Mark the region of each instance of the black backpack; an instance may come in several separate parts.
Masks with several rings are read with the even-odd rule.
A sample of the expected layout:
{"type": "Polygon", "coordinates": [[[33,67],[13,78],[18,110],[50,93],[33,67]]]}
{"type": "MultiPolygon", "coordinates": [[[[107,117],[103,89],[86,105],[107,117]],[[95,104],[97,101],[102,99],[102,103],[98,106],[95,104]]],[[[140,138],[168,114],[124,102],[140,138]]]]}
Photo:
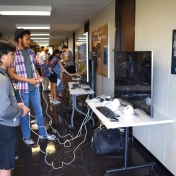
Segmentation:
{"type": "Polygon", "coordinates": [[[105,154],[114,152],[118,152],[122,151],[124,147],[124,143],[122,138],[120,130],[118,128],[114,129],[109,129],[103,128],[103,129],[95,131],[92,138],[91,145],[92,150],[97,154],[105,154]]]}

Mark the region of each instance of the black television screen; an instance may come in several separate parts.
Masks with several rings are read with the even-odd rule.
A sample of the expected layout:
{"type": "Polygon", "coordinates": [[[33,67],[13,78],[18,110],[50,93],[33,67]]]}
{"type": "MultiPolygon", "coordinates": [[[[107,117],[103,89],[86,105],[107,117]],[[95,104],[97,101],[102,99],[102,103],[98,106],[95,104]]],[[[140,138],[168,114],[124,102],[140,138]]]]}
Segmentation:
{"type": "Polygon", "coordinates": [[[119,52],[115,52],[115,71],[114,69],[115,77],[115,86],[114,97],[116,98],[120,98],[130,103],[131,103],[134,108],[140,108],[142,109],[153,118],[152,107],[153,83],[153,56],[152,51],[134,51],[130,52],[120,51],[119,52]]]}

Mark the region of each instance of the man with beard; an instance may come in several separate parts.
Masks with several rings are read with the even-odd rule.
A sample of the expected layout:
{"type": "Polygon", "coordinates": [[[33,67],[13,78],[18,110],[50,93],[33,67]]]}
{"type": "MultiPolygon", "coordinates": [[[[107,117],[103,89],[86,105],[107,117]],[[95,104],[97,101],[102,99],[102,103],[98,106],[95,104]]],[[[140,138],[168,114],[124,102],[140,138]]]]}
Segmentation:
{"type": "MultiPolygon", "coordinates": [[[[42,139],[55,140],[55,136],[53,135],[48,134],[44,126],[44,122],[42,109],[40,100],[39,83],[39,82],[43,81],[36,68],[35,67],[35,55],[32,49],[29,48],[30,44],[30,34],[31,34],[29,30],[19,29],[17,29],[14,34],[17,45],[15,53],[15,58],[14,63],[8,70],[8,72],[10,76],[16,83],[19,87],[21,94],[21,96],[25,106],[28,107],[29,105],[29,101],[30,101],[34,110],[36,118],[36,122],[38,126],[39,134],[39,139],[42,139]]],[[[31,138],[30,129],[29,115],[27,114],[25,117],[21,118],[21,126],[23,137],[23,141],[28,145],[34,144],[34,142],[31,138]]]]}

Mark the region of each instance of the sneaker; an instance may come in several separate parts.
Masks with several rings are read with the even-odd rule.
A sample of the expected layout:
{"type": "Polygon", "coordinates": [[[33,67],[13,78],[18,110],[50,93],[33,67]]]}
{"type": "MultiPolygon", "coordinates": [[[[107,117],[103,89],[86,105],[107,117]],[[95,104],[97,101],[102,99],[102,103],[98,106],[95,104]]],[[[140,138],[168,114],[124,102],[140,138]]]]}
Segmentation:
{"type": "Polygon", "coordinates": [[[16,154],[15,156],[15,160],[18,160],[19,159],[19,155],[16,154]]]}
{"type": "Polygon", "coordinates": [[[24,143],[28,145],[30,145],[34,144],[34,141],[29,137],[25,138],[23,138],[24,143]]]}
{"type": "Polygon", "coordinates": [[[57,100],[53,100],[54,101],[51,103],[56,104],[62,103],[61,102],[57,100]]]}
{"type": "Polygon", "coordinates": [[[39,139],[43,139],[42,140],[46,139],[51,141],[56,140],[56,136],[51,134],[47,134],[47,136],[39,136],[39,139]]]}
{"type": "Polygon", "coordinates": [[[54,100],[52,99],[50,99],[50,103],[53,103],[54,100]]]}

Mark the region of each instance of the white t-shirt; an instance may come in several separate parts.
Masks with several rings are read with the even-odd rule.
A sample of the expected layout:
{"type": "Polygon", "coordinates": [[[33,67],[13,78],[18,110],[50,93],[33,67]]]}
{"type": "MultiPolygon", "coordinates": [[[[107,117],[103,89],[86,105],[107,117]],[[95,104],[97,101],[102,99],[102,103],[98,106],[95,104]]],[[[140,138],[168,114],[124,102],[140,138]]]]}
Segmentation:
{"type": "Polygon", "coordinates": [[[45,63],[42,61],[46,60],[46,56],[44,51],[42,51],[39,55],[39,65],[43,65],[45,63]]]}

